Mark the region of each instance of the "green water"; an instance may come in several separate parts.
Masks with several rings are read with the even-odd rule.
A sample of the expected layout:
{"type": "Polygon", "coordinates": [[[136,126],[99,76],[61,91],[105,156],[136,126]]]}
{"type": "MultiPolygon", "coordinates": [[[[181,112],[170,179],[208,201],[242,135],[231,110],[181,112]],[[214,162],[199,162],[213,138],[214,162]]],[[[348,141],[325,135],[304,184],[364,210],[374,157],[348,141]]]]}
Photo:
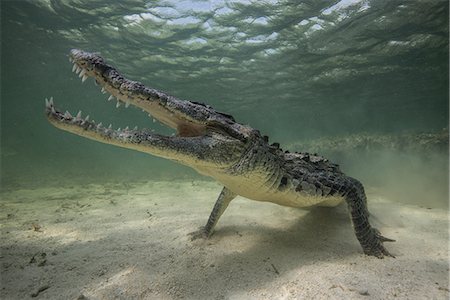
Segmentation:
{"type": "Polygon", "coordinates": [[[53,96],[58,106],[75,113],[80,109],[96,120],[119,127],[151,127],[164,134],[171,134],[170,130],[152,122],[138,109],[116,109],[90,80],[83,84],[71,71],[67,53],[72,47],[99,53],[128,77],[181,98],[203,102],[232,115],[240,122],[251,125],[281,144],[302,151],[314,151],[315,142],[359,136],[368,137],[381,136],[386,138],[375,147],[366,147],[350,140],[343,150],[320,147],[322,153],[341,164],[343,170],[363,181],[365,185],[400,201],[433,206],[446,206],[448,199],[448,115],[449,108],[448,35],[448,1],[223,1],[140,1],[70,0],[1,1],[1,187],[11,189],[47,185],[94,182],[203,178],[189,169],[161,159],[84,139],[53,128],[44,117],[44,97],[53,96]],[[418,139],[415,147],[391,146],[398,136],[407,135],[410,141],[423,132],[435,136],[438,141],[418,139]]]}

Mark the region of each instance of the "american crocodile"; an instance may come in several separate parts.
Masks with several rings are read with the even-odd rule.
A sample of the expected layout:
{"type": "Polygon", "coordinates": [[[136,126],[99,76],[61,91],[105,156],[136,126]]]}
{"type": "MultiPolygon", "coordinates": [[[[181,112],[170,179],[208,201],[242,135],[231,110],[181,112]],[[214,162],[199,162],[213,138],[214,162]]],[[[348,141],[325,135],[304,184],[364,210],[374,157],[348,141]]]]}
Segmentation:
{"type": "Polygon", "coordinates": [[[136,150],[169,159],[191,167],[200,173],[214,178],[224,186],[205,226],[193,234],[193,238],[209,237],[219,219],[231,201],[238,195],[257,201],[266,201],[289,207],[335,206],[344,200],[347,204],[355,232],[365,254],[378,257],[393,256],[383,247],[383,242],[392,240],[382,236],[379,231],[370,225],[366,197],[363,186],[359,181],[344,174],[337,166],[321,156],[305,153],[292,153],[282,150],[278,143],[269,144],[267,136],[263,136],[259,131],[239,123],[230,115],[219,112],[208,105],[196,102],[182,100],[123,77],[117,69],[107,64],[103,58],[97,54],[74,49],[70,51],[69,59],[73,64],[73,71],[77,73],[83,82],[89,77],[93,77],[104,93],[110,93],[109,100],[117,98],[117,106],[123,104],[136,106],[166,125],[178,131],[176,136],[167,136],[156,134],[146,129],[141,130],[128,128],[115,130],[81,116],[81,112],[74,116],[55,107],[53,99],[46,100],[46,114],[49,121],[58,128],[96,141],[136,150]]]}

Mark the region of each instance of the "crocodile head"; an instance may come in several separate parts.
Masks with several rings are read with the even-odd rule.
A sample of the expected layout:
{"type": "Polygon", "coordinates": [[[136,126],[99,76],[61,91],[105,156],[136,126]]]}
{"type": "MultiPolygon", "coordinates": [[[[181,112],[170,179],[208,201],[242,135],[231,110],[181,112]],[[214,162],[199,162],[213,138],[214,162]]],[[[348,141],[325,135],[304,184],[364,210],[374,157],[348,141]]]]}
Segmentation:
{"type": "Polygon", "coordinates": [[[236,163],[252,144],[254,140],[260,137],[257,131],[249,127],[237,123],[232,116],[218,112],[211,107],[205,104],[178,99],[162,92],[145,86],[141,83],[124,78],[117,69],[107,64],[103,58],[96,54],[74,49],[70,53],[69,59],[73,64],[72,70],[77,73],[83,82],[89,77],[93,78],[102,91],[110,94],[108,100],[117,99],[117,107],[123,104],[127,107],[131,105],[141,109],[162,123],[176,130],[177,134],[173,136],[167,136],[156,134],[147,128],[141,130],[128,128],[115,130],[111,126],[105,127],[100,123],[89,120],[89,116],[83,118],[80,112],[74,116],[68,112],[64,113],[55,106],[52,98],[46,101],[46,114],[49,121],[55,126],[63,130],[85,137],[102,142],[136,150],[167,158],[192,167],[202,173],[208,173],[211,168],[227,168],[236,163]]]}

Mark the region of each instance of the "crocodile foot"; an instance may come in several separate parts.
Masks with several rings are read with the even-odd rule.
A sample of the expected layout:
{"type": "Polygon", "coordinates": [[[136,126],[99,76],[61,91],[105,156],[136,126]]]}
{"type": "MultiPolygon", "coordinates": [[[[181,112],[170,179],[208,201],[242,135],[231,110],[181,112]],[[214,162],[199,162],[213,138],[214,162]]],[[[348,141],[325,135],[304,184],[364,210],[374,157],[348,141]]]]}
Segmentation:
{"type": "Polygon", "coordinates": [[[386,256],[392,257],[395,258],[395,256],[388,252],[383,245],[383,242],[395,242],[395,240],[387,238],[381,235],[381,234],[376,228],[372,228],[369,235],[368,239],[366,239],[366,243],[364,243],[363,248],[364,253],[367,255],[374,256],[381,259],[382,258],[386,256]]]}
{"type": "Polygon", "coordinates": [[[187,235],[191,236],[191,241],[193,241],[199,239],[207,239],[209,238],[211,234],[206,230],[205,226],[201,226],[198,230],[190,233],[187,235]]]}

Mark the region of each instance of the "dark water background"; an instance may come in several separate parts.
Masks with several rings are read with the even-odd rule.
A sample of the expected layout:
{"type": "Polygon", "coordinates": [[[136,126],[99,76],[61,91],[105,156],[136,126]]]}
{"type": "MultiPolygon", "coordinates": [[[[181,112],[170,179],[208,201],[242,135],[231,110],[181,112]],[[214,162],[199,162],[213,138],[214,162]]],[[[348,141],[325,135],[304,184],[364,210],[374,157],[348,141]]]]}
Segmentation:
{"type": "Polygon", "coordinates": [[[333,0],[305,1],[175,1],[37,0],[33,1],[1,1],[1,186],[6,189],[91,182],[201,178],[189,169],[161,159],[84,139],[53,128],[44,117],[44,97],[53,96],[58,106],[75,114],[79,109],[96,120],[119,127],[151,127],[164,134],[171,131],[153,123],[138,109],[116,109],[90,80],[83,84],[71,70],[72,65],[68,61],[68,50],[75,48],[98,52],[126,76],[181,98],[208,103],[218,110],[231,114],[239,121],[259,129],[272,140],[300,151],[319,150],[341,164],[343,170],[396,201],[441,207],[448,205],[448,140],[449,82],[448,37],[449,5],[447,0],[419,1],[339,1],[333,0]],[[334,148],[328,142],[338,139],[334,148]]]}

